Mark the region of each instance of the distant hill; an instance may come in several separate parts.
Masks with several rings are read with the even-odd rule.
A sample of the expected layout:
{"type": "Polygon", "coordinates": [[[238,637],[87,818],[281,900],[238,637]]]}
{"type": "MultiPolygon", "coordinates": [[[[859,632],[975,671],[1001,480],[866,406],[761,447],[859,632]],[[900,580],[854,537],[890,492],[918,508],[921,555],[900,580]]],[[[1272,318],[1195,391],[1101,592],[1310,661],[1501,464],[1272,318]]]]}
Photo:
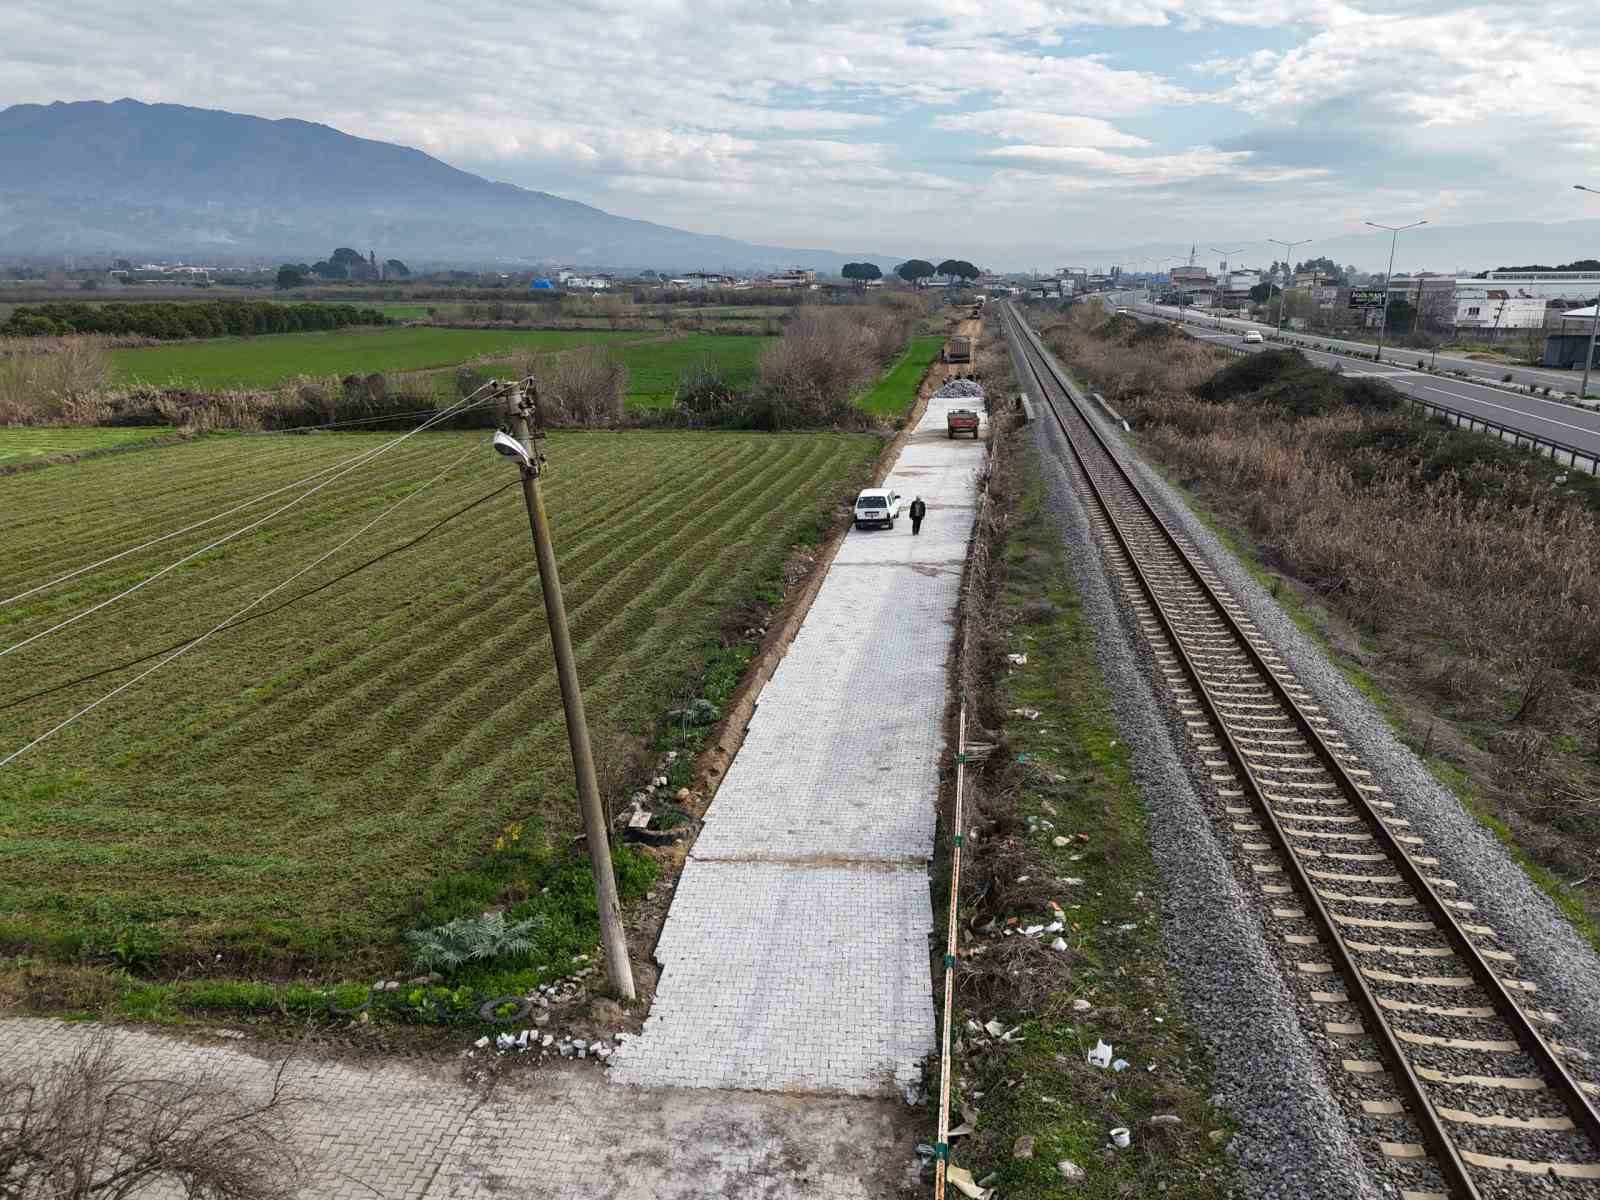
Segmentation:
{"type": "Polygon", "coordinates": [[[24,105],[0,110],[0,252],[16,255],[91,254],[278,257],[308,261],[341,244],[415,262],[469,264],[558,260],[623,269],[759,269],[801,265],[830,272],[863,255],[759,245],[624,218],[553,195],[496,182],[456,169],[413,148],[349,136],[322,124],[128,100],[24,105]]]}

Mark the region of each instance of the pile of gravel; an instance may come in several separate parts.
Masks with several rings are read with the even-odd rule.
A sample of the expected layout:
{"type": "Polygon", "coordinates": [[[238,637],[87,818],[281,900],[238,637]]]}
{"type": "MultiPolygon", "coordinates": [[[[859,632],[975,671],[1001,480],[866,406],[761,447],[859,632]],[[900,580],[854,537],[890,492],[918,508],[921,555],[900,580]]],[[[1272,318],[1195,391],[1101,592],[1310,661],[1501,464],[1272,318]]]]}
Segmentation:
{"type": "Polygon", "coordinates": [[[972,380],[958,378],[948,382],[934,394],[934,398],[981,398],[985,394],[982,385],[972,380]]]}

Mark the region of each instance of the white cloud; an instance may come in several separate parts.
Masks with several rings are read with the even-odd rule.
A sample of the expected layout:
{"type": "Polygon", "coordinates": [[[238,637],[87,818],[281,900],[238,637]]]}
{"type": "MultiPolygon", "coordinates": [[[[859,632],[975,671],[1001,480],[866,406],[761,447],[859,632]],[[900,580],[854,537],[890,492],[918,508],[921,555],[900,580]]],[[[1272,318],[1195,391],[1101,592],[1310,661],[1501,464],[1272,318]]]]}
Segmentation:
{"type": "Polygon", "coordinates": [[[763,241],[909,252],[959,226],[997,253],[1024,240],[1051,246],[1069,218],[1079,239],[1132,237],[1138,223],[1210,225],[1199,237],[1245,236],[1277,222],[1341,229],[1384,206],[1428,209],[1434,220],[1585,216],[1556,185],[1600,176],[1600,118],[1588,98],[1600,70],[1600,16],[1591,0],[1550,0],[1537,6],[1465,0],[824,0],[765,4],[742,0],[459,0],[387,0],[380,8],[343,1],[256,0],[248,6],[204,5],[195,0],[80,0],[67,8],[41,0],[9,0],[0,47],[0,103],[129,96],[326,122],[347,132],[417,146],[459,166],[655,221],[763,241]],[[1186,54],[1194,30],[1226,30],[1203,54],[1186,54]]]}
{"type": "Polygon", "coordinates": [[[933,123],[936,128],[952,131],[986,134],[1008,141],[1033,143],[1052,146],[1089,146],[1123,148],[1138,148],[1150,145],[1147,139],[1123,132],[1111,123],[1100,118],[1058,114],[1021,109],[990,109],[956,115],[937,117],[933,123]]]}

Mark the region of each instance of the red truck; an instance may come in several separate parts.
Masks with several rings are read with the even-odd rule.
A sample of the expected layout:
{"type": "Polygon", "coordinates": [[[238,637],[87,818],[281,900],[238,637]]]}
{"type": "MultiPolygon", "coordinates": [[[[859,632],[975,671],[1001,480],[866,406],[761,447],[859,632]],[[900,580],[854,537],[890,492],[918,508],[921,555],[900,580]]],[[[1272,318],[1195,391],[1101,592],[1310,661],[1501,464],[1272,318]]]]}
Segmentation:
{"type": "Polygon", "coordinates": [[[967,409],[951,409],[947,415],[947,436],[952,439],[959,433],[970,433],[975,440],[979,438],[979,428],[980,424],[978,412],[967,409]]]}

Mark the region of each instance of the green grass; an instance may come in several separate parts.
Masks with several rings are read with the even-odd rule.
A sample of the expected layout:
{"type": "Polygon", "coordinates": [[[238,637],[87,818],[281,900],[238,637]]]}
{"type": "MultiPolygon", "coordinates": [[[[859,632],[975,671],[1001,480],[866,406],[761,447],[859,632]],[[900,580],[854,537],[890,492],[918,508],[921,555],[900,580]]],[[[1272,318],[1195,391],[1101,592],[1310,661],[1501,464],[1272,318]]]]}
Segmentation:
{"type": "MultiPolygon", "coordinates": [[[[564,844],[578,823],[565,733],[520,496],[512,488],[417,546],[281,612],[218,637],[117,696],[0,771],[0,951],[72,962],[130,955],[169,963],[222,954],[226,969],[264,972],[393,961],[400,931],[441,910],[437,887],[474,869],[505,825],[523,821],[532,853],[564,844]],[[139,931],[119,954],[117,933],[139,931]]],[[[597,746],[611,730],[650,732],[688,677],[723,654],[721,616],[769,587],[794,541],[811,536],[878,451],[876,437],[642,431],[552,434],[546,489],[581,678],[597,746]]],[[[0,682],[0,702],[168,645],[215,625],[466,453],[448,477],[281,594],[286,597],[421,533],[441,517],[507,480],[507,469],[475,432],[420,435],[248,535],[201,555],[142,591],[10,656],[0,682]]],[[[311,438],[213,437],[9,479],[0,535],[0,575],[8,595],[384,443],[381,435],[329,434],[311,438]]],[[[107,598],[268,508],[264,504],[0,610],[0,645],[9,645],[107,598]]],[[[2,757],[134,674],[126,669],[0,713],[2,757]]]]}
{"type": "Polygon", "coordinates": [[[942,336],[915,336],[904,353],[856,403],[859,408],[875,416],[897,418],[905,416],[915,401],[918,386],[927,368],[938,356],[945,340],[942,336]]]}
{"type": "Polygon", "coordinates": [[[97,450],[153,439],[172,431],[167,427],[103,428],[95,427],[0,427],[0,465],[15,463],[37,457],[97,450]]]}
{"type": "Polygon", "coordinates": [[[763,337],[736,335],[696,334],[668,340],[646,342],[621,348],[615,353],[629,371],[627,404],[631,407],[667,407],[671,405],[679,379],[702,362],[715,364],[735,387],[745,391],[755,382],[758,355],[773,339],[763,337]]]}
{"type": "Polygon", "coordinates": [[[124,383],[139,382],[212,388],[272,386],[296,375],[326,376],[381,371],[412,371],[453,366],[479,355],[508,355],[520,350],[556,350],[589,343],[613,343],[639,339],[639,333],[439,329],[428,327],[360,329],[216,339],[161,346],[112,350],[108,355],[115,380],[124,383]]]}
{"type": "MultiPolygon", "coordinates": [[[[1004,547],[1002,605],[1014,642],[1008,649],[1028,654],[1028,663],[1008,671],[998,698],[1004,707],[1038,709],[1038,720],[1007,719],[1003,738],[1017,762],[1007,769],[1006,783],[1015,785],[1015,807],[1009,814],[989,811],[1016,830],[1004,843],[1023,842],[993,886],[1000,898],[996,919],[1026,925],[1063,920],[1066,952],[1046,950],[1047,932],[1031,957],[1005,958],[1020,947],[1016,938],[981,939],[965,949],[969,972],[1056,971],[1043,996],[1014,1013],[962,1000],[956,1019],[1020,1026],[1016,1042],[990,1042],[990,1052],[958,1062],[958,1079],[976,1112],[977,1134],[954,1145],[956,1158],[979,1178],[997,1171],[996,1187],[1008,1200],[1077,1195],[1104,1200],[1163,1194],[1201,1200],[1229,1195],[1225,1119],[1211,1108],[1205,1054],[1180,1004],[1161,944],[1159,880],[1148,850],[1147,817],[1134,782],[1129,754],[1111,713],[1090,627],[1069,580],[1062,542],[1043,512],[1037,464],[1029,450],[1023,460],[1023,491],[1004,547]],[[1116,1073],[1086,1064],[1085,1055],[1099,1038],[1110,1043],[1131,1069],[1116,1073]],[[1136,1148],[1122,1153],[1105,1153],[1110,1127],[1133,1129],[1136,1148]],[[1083,1183],[1067,1190],[1054,1163],[1068,1158],[1088,1172],[1083,1183]],[[1157,1114],[1177,1114],[1183,1124],[1158,1132],[1147,1123],[1157,1114]],[[1014,1159],[1012,1149],[1021,1135],[1036,1139],[1032,1158],[1014,1159]]],[[[957,995],[984,994],[987,986],[981,975],[957,995]]]]}
{"type": "MultiPolygon", "coordinates": [[[[630,408],[666,408],[671,406],[680,378],[704,361],[716,365],[736,388],[748,389],[755,383],[757,363],[761,350],[774,339],[755,336],[712,334],[693,334],[676,337],[663,337],[633,333],[634,344],[615,347],[613,353],[629,371],[625,404],[630,408]]],[[[490,366],[490,374],[510,374],[490,366]]]]}

